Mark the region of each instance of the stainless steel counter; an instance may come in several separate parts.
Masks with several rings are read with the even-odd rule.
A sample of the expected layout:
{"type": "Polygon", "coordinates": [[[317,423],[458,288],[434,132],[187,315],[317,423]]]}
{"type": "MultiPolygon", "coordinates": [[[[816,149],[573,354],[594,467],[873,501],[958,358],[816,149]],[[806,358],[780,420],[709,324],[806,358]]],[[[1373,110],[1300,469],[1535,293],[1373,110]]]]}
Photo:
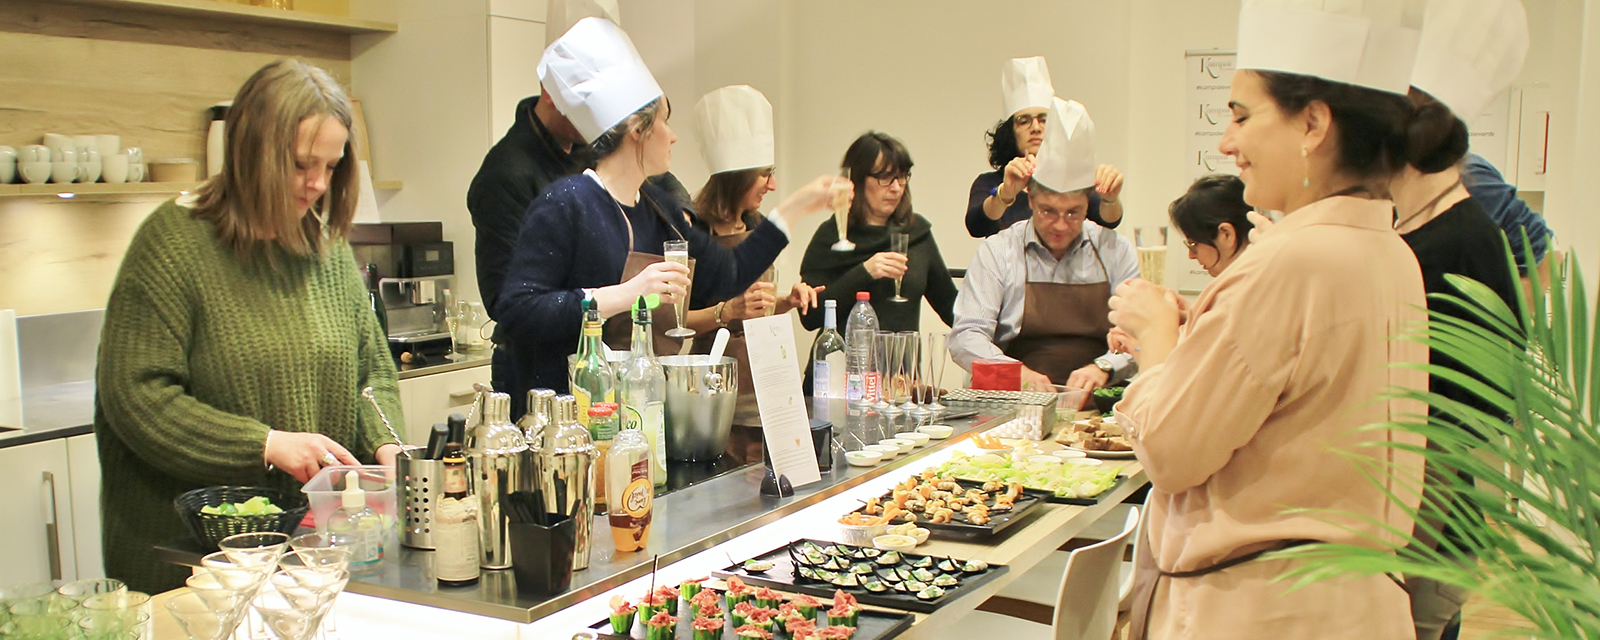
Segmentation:
{"type": "MultiPolygon", "coordinates": [[[[346,591],[524,623],[535,621],[649,573],[651,556],[659,555],[662,566],[674,562],[750,531],[870,480],[902,468],[1010,415],[998,413],[942,422],[955,428],[957,435],[875,467],[850,467],[838,454],[832,471],[824,473],[820,482],[797,488],[793,497],[778,499],[758,495],[764,469],[759,463],[657,498],[647,550],[619,555],[609,543],[608,525],[604,518],[596,518],[596,536],[589,569],[574,574],[571,590],[556,597],[542,598],[517,595],[511,571],[486,572],[478,584],[461,588],[439,587],[432,574],[432,552],[403,548],[393,551],[375,572],[353,576],[346,591]]],[[[814,416],[834,421],[837,441],[850,451],[909,428],[915,423],[906,416],[891,417],[848,409],[842,401],[819,407],[814,416]]],[[[198,562],[198,550],[191,540],[156,548],[158,557],[169,562],[192,565],[198,562]]]]}
{"type": "Polygon", "coordinates": [[[398,372],[398,379],[403,380],[439,373],[443,373],[481,366],[488,366],[491,362],[491,356],[489,352],[466,354],[452,353],[444,357],[443,361],[420,366],[408,365],[401,365],[398,372]]]}

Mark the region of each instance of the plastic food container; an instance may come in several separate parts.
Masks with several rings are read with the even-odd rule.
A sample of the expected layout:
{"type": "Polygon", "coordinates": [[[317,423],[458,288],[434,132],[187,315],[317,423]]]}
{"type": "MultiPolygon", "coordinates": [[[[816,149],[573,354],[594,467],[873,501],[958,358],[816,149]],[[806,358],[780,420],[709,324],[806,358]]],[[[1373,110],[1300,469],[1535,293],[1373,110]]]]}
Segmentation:
{"type": "Polygon", "coordinates": [[[396,470],[392,467],[380,465],[351,466],[347,465],[336,465],[323,468],[303,486],[302,491],[308,498],[313,525],[318,532],[326,532],[329,518],[341,505],[341,493],[345,488],[346,472],[356,470],[368,506],[384,520],[386,549],[398,544],[398,523],[402,513],[398,510],[396,470]]]}

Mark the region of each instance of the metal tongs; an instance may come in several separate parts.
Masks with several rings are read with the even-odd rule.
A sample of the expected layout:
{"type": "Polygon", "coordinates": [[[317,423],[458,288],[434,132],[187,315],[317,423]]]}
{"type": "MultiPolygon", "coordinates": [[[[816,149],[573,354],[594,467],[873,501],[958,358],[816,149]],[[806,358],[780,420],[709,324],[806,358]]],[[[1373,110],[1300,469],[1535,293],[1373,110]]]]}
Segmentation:
{"type": "Polygon", "coordinates": [[[401,447],[402,454],[408,459],[413,459],[411,451],[404,442],[395,430],[376,399],[373,387],[367,386],[361,392],[361,396],[367,400],[374,408],[383,424],[388,431],[395,443],[401,447]]]}

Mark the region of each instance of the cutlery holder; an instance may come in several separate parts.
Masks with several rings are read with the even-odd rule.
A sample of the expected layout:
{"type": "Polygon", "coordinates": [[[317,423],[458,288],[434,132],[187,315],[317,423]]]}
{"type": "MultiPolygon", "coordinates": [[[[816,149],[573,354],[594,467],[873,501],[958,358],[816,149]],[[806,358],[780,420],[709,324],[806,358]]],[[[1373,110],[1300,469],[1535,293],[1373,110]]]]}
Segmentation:
{"type": "Polygon", "coordinates": [[[398,471],[402,480],[402,492],[401,501],[404,507],[401,542],[404,546],[421,549],[435,549],[432,531],[434,506],[442,495],[443,461],[418,458],[412,459],[401,456],[397,458],[398,471]]]}

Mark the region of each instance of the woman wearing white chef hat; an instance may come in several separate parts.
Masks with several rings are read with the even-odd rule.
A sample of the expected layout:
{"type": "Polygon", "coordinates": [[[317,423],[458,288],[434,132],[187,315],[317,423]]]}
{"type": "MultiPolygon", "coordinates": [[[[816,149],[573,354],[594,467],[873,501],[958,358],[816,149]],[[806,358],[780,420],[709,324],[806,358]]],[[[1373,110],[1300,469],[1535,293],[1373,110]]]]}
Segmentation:
{"type": "MultiPolygon", "coordinates": [[[[1044,57],[1010,59],[1002,68],[1001,86],[1005,117],[986,134],[989,153],[988,161],[994,171],[981,174],[975,179],[970,191],[966,225],[972,237],[989,237],[1032,215],[1027,194],[1028,181],[1037,163],[1036,155],[1043,141],[1050,107],[1055,94],[1044,57]]],[[[1112,165],[1103,164],[1096,167],[1095,188],[1090,194],[1088,219],[1105,228],[1115,228],[1122,218],[1120,199],[1122,176],[1112,165]]]]}
{"type": "MultiPolygon", "coordinates": [[[[668,123],[672,108],[626,35],[608,20],[590,17],[580,21],[548,48],[539,65],[542,86],[587,142],[596,161],[595,168],[554,181],[533,203],[526,214],[502,292],[500,327],[508,337],[511,358],[503,379],[508,380],[515,412],[529,389],[542,387],[563,391],[568,388],[566,357],[575,351],[581,322],[581,301],[591,300],[603,318],[619,316],[641,297],[660,294],[669,304],[689,291],[690,268],[661,260],[665,241],[686,240],[697,267],[691,299],[701,306],[737,295],[755,281],[788,243],[788,226],[803,216],[826,210],[834,193],[847,191],[849,185],[829,175],[816,179],[789,196],[738,248],[728,251],[689,225],[670,196],[644,180],[668,170],[675,136],[668,123]]],[[[629,332],[624,321],[607,326],[607,343],[625,349],[629,332]]],[[[665,335],[657,335],[657,353],[678,349],[665,335]]],[[[657,328],[673,328],[675,321],[658,317],[657,328]]]]}
{"type": "MultiPolygon", "coordinates": [[[[1409,97],[1417,109],[1409,133],[1414,146],[1407,165],[1391,183],[1396,212],[1396,228],[1417,256],[1427,293],[1460,294],[1446,279],[1448,273],[1470,278],[1491,288],[1509,308],[1516,308],[1516,277],[1503,259],[1504,241],[1500,229],[1463,185],[1460,164],[1468,148],[1468,130],[1460,115],[1470,117],[1483,111],[1494,97],[1508,87],[1522,67],[1529,44],[1526,16],[1519,0],[1456,0],[1430,3],[1424,20],[1409,97]]],[[[1418,640],[1437,640],[1468,597],[1467,590],[1410,574],[1405,578],[1418,640]]],[[[1422,523],[1414,530],[1417,538],[1445,556],[1469,565],[1474,559],[1451,551],[1468,547],[1458,544],[1440,545],[1438,539],[1451,540],[1457,536],[1424,506],[1422,523]]],[[[1430,392],[1505,419],[1502,411],[1442,375],[1429,378],[1430,392]]],[[[1430,309],[1468,323],[1479,323],[1474,315],[1459,306],[1429,299],[1430,309]]],[[[1429,363],[1475,378],[1477,373],[1444,354],[1432,352],[1429,363]]],[[[1426,477],[1430,485],[1451,475],[1442,469],[1426,477]]],[[[1448,416],[1432,412],[1437,419],[1453,422],[1448,416]]]]}
{"type": "Polygon", "coordinates": [[[1394,230],[1388,183],[1410,157],[1406,132],[1413,110],[1407,97],[1421,14],[1394,0],[1244,0],[1240,15],[1237,65],[1230,102],[1234,118],[1218,148],[1238,161],[1248,203],[1259,209],[1285,211],[1284,220],[1264,232],[1199,296],[1181,327],[1174,293],[1140,279],[1123,284],[1111,302],[1113,322],[1140,341],[1140,375],[1115,409],[1152,483],[1145,562],[1133,597],[1135,638],[1303,638],[1369,640],[1412,638],[1414,632],[1405,589],[1385,574],[1348,577],[1300,585],[1280,577],[1307,564],[1266,554],[1316,541],[1382,548],[1413,523],[1388,497],[1406,494],[1422,480],[1421,457],[1377,444],[1423,445],[1422,439],[1401,431],[1366,427],[1422,413],[1421,403],[1381,397],[1386,390],[1426,388],[1424,346],[1397,338],[1403,329],[1425,320],[1422,278],[1413,255],[1394,230]]]}
{"type": "MultiPolygon", "coordinates": [[[[724,248],[734,248],[751,235],[764,219],[760,209],[766,195],[776,189],[773,114],[771,105],[759,91],[747,85],[731,85],[707,93],[696,106],[695,113],[702,141],[701,150],[712,174],[696,196],[692,224],[724,248]]],[[[688,314],[686,324],[701,335],[694,340],[693,353],[710,353],[716,328],[728,327],[732,332],[724,353],[739,361],[740,395],[753,395],[754,390],[742,329],[742,321],[799,308],[802,314],[817,304],[816,294],[825,287],[814,288],[797,281],[784,299],[776,299],[773,279],[763,278],[740,294],[688,314]]]]}

